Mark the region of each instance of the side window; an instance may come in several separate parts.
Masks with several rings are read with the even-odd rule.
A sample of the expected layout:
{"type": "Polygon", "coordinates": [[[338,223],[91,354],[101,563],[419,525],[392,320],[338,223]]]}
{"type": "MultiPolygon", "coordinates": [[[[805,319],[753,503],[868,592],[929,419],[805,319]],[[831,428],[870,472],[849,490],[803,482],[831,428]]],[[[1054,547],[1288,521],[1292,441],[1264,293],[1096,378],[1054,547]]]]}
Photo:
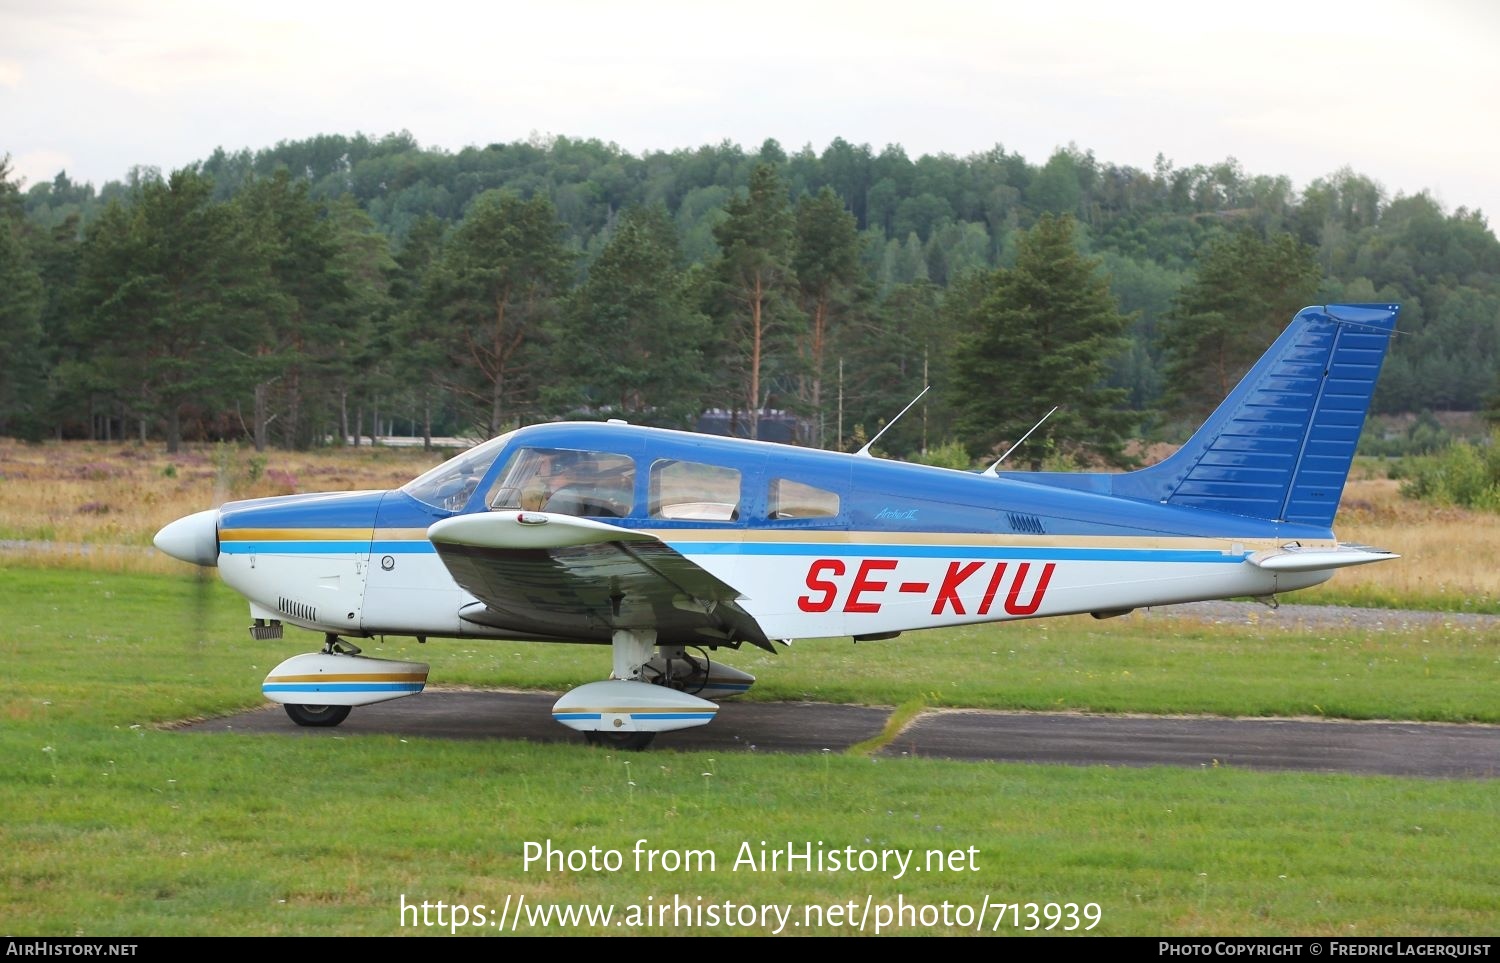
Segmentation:
{"type": "Polygon", "coordinates": [[[526,448],[514,453],[497,479],[488,499],[490,509],[517,509],[596,517],[626,517],[633,507],[634,461],[627,456],[614,453],[560,449],[526,448]]]}
{"type": "Polygon", "coordinates": [[[788,479],[775,478],[770,482],[768,509],[768,516],[772,520],[836,517],[840,510],[840,500],[837,493],[788,479]]]}
{"type": "Polygon", "coordinates": [[[652,518],[707,521],[732,521],[738,519],[742,476],[738,470],[701,463],[673,460],[659,460],[652,465],[650,480],[650,514],[652,518]]]}

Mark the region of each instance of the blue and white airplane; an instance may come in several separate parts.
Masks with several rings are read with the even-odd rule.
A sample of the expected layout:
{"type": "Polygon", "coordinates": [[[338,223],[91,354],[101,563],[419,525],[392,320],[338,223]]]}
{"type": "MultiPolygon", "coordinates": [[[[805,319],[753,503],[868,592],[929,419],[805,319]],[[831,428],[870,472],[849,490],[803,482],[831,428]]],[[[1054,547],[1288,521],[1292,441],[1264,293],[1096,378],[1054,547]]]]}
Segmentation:
{"type": "Polygon", "coordinates": [[[1190,440],[1166,462],[1128,473],[973,473],[761,442],[610,423],[551,423],[519,428],[459,455],[396,490],[299,495],[234,502],[172,522],[156,535],[156,546],[177,559],[218,568],[224,580],[249,599],[254,638],[279,638],[286,623],[325,635],[323,649],[286,660],[267,676],[262,690],[302,726],[337,726],[353,707],[418,693],[427,682],[427,664],[365,658],[346,638],[386,635],[608,643],[614,655],[610,679],[583,685],[558,699],[553,718],[599,743],[640,749],[659,732],[709,723],[721,698],[745,691],[755,679],[707,656],[718,649],[838,636],[879,640],[917,629],[1084,613],[1104,619],[1141,607],[1235,597],[1265,598],[1324,582],[1339,568],[1395,558],[1390,552],[1338,542],[1331,527],[1398,312],[1397,305],[1341,304],[1305,308],[1190,440]]]}

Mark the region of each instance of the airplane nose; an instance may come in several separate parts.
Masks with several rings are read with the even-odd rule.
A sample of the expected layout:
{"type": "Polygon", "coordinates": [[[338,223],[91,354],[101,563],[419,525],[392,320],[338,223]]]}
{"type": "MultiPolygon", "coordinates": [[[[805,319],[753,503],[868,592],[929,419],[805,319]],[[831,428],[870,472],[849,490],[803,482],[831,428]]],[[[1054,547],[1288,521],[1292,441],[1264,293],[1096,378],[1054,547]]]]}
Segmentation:
{"type": "Polygon", "coordinates": [[[218,510],[206,510],[175,520],[164,527],[154,536],[154,544],[161,551],[177,559],[202,566],[216,567],[219,551],[217,531],[218,510]]]}

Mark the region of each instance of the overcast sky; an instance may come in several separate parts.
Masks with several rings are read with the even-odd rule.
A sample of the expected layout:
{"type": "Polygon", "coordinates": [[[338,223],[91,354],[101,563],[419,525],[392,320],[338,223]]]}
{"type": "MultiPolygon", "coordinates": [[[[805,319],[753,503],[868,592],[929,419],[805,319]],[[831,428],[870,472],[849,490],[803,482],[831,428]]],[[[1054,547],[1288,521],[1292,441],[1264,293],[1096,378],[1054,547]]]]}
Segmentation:
{"type": "Polygon", "coordinates": [[[819,153],[835,137],[880,148],[898,142],[910,153],[970,154],[1000,144],[1037,165],[1070,141],[1105,162],[1149,169],[1159,152],[1179,167],[1237,159],[1249,174],[1286,174],[1298,189],[1346,165],[1374,180],[1391,196],[1428,191],[1448,210],[1483,208],[1493,229],[1500,221],[1500,5],[1485,0],[1188,2],[907,0],[742,0],[632,0],[326,2],[312,0],[0,0],[0,150],[27,184],[49,179],[59,170],[99,186],[142,164],[169,170],[207,157],[215,147],[256,149],[321,133],[409,131],[421,145],[449,150],[550,134],[610,141],[633,153],[734,140],[752,151],[770,136],[791,152],[808,143],[819,153]]]}

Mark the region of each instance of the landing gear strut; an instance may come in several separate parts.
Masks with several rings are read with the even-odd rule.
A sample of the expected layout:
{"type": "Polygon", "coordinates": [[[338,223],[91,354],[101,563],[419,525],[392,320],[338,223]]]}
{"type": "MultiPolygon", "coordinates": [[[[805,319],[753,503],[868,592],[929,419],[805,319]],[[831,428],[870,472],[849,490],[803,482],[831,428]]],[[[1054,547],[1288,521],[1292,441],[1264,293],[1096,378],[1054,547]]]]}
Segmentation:
{"type": "MultiPolygon", "coordinates": [[[[641,681],[643,666],[650,658],[655,648],[656,632],[648,630],[633,632],[620,630],[615,632],[612,641],[613,671],[611,679],[641,681]]],[[[656,735],[655,731],[626,731],[588,730],[583,733],[587,742],[591,745],[627,751],[642,751],[652,743],[656,735]]]]}
{"type": "Polygon", "coordinates": [[[701,694],[709,683],[711,662],[701,647],[697,646],[699,657],[688,655],[684,645],[662,645],[657,656],[642,666],[640,672],[640,680],[696,695],[701,694]]]}

